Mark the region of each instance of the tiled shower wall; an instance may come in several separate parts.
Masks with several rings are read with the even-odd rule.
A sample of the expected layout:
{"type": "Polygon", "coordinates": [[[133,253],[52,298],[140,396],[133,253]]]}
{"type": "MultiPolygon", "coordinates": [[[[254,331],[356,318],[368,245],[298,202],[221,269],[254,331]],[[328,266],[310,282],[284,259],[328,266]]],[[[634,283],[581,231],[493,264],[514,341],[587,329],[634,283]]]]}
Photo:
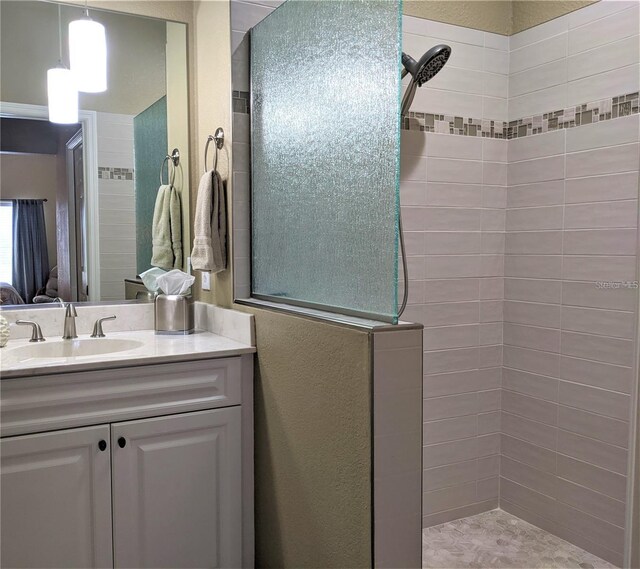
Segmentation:
{"type": "Polygon", "coordinates": [[[501,507],[616,564],[623,562],[626,487],[637,312],[637,243],[639,140],[638,90],[639,86],[639,5],[635,2],[602,2],[511,37],[509,120],[538,115],[538,127],[549,127],[550,111],[565,109],[558,118],[570,127],[508,141],[508,181],[505,262],[504,342],[502,409],[501,507]]]}
{"type": "Polygon", "coordinates": [[[507,188],[507,140],[443,133],[497,131],[507,119],[508,67],[508,37],[410,17],[403,17],[403,51],[417,58],[435,44],[446,43],[452,46],[452,55],[446,67],[430,82],[417,91],[412,110],[415,114],[406,125],[414,129],[424,124],[430,132],[403,129],[401,156],[401,204],[409,267],[409,305],[402,318],[424,324],[423,476],[423,526],[428,526],[497,507],[499,490],[500,406],[505,219],[507,188]]]}
{"type": "MultiPolygon", "coordinates": [[[[439,42],[453,47],[453,57],[441,73],[416,93],[411,116],[402,130],[401,201],[410,272],[409,305],[402,319],[424,323],[423,526],[428,526],[496,507],[498,505],[615,563],[622,563],[630,393],[634,379],[632,366],[637,292],[632,286],[601,283],[635,281],[638,181],[638,3],[603,1],[509,38],[412,17],[403,17],[403,50],[416,58],[439,42]]],[[[231,1],[234,105],[234,219],[246,221],[249,201],[249,126],[246,93],[249,89],[245,32],[271,12],[279,1],[231,1]]],[[[234,224],[236,295],[248,295],[249,226],[234,224]]]]}
{"type": "Polygon", "coordinates": [[[496,57],[500,40],[479,32],[405,17],[405,50],[418,55],[442,39],[452,44],[454,54],[447,67],[415,102],[403,132],[401,197],[410,264],[410,304],[405,318],[424,323],[424,467],[423,524],[427,526],[495,506],[498,492],[501,507],[617,564],[622,564],[629,432],[637,307],[636,276],[639,148],[638,95],[638,4],[634,2],[601,2],[509,38],[506,58],[496,57]],[[506,114],[500,114],[486,86],[500,84],[494,77],[500,70],[507,79],[509,96],[506,114]],[[499,492],[488,464],[501,452],[499,492]],[[490,445],[487,428],[500,432],[500,449],[490,445]],[[486,362],[492,348],[505,360],[486,362]],[[498,189],[508,185],[504,201],[498,189]],[[506,206],[506,226],[499,222],[506,206]],[[506,178],[500,162],[508,162],[506,178]],[[474,73],[460,71],[466,64],[474,73]]]}
{"type": "Polygon", "coordinates": [[[134,163],[133,116],[99,112],[97,118],[99,180],[98,178],[100,257],[100,301],[125,299],[124,278],[135,278],[137,273],[136,260],[136,237],[134,163]]]}

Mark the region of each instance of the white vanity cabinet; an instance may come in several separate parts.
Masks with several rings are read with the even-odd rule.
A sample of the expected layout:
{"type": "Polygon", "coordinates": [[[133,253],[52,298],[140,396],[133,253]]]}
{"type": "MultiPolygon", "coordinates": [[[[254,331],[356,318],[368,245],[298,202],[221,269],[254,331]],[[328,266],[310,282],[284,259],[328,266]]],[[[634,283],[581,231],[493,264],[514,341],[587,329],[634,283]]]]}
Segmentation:
{"type": "Polygon", "coordinates": [[[111,429],[113,492],[114,556],[116,568],[158,567],[241,567],[241,419],[239,406],[230,408],[115,424],[111,429]]]}
{"type": "Polygon", "coordinates": [[[109,441],[109,425],[6,438],[0,441],[1,470],[0,485],[1,522],[0,526],[1,542],[0,559],[3,567],[58,567],[79,568],[112,566],[111,469],[109,451],[99,451],[99,441],[109,441]]]}
{"type": "Polygon", "coordinates": [[[75,567],[155,568],[253,567],[253,482],[252,355],[231,358],[15,379],[2,380],[2,434],[17,434],[0,439],[1,560],[3,567],[75,567]]]}

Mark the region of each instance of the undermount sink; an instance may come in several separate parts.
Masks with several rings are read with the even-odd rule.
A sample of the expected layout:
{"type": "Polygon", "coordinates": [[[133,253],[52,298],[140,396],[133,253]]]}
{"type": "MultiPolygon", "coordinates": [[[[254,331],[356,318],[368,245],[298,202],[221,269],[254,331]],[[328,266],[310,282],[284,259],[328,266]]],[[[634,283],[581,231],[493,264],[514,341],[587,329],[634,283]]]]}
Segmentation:
{"type": "Polygon", "coordinates": [[[110,339],[81,339],[46,342],[17,347],[12,350],[12,355],[18,359],[28,359],[39,358],[43,359],[91,356],[116,353],[131,350],[143,346],[142,342],[130,339],[110,339]]]}

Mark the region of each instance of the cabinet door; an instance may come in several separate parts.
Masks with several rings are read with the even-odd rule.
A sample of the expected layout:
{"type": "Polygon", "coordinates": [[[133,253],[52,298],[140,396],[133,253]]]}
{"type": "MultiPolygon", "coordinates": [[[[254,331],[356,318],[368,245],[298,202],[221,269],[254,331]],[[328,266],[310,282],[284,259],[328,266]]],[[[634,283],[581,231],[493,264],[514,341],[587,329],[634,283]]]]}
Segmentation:
{"type": "Polygon", "coordinates": [[[112,567],[111,481],[110,474],[109,426],[92,427],[24,436],[11,437],[0,440],[1,544],[2,567],[63,568],[112,567]]]}
{"type": "Polygon", "coordinates": [[[116,568],[172,567],[177,568],[240,567],[242,542],[241,495],[241,415],[240,406],[222,409],[112,424],[113,462],[114,552],[116,568]]]}

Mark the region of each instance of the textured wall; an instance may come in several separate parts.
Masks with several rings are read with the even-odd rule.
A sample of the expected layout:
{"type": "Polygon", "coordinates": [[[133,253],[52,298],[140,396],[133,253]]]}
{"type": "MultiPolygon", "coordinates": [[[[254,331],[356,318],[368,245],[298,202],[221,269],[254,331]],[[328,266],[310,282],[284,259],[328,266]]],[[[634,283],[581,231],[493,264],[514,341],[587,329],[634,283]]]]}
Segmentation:
{"type": "Polygon", "coordinates": [[[512,7],[510,1],[496,0],[473,0],[469,1],[447,0],[405,0],[403,4],[403,14],[417,17],[506,35],[511,34],[512,7]]]}
{"type": "Polygon", "coordinates": [[[257,356],[255,394],[256,563],[257,567],[365,567],[371,565],[371,463],[369,334],[364,332],[293,316],[252,309],[256,319],[257,356]]]}
{"type": "Polygon", "coordinates": [[[1,153],[0,158],[0,192],[3,199],[48,199],[44,206],[49,263],[51,268],[57,264],[56,239],[56,192],[57,160],[56,155],[38,154],[23,154],[1,153]]]}

